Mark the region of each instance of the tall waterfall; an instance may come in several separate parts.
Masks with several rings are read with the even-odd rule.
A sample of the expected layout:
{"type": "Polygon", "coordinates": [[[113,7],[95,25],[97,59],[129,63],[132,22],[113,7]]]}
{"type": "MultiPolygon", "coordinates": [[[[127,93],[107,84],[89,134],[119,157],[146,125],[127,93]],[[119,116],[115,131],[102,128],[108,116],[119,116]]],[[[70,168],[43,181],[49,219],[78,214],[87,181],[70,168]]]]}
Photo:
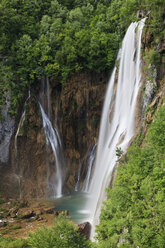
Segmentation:
{"type": "Polygon", "coordinates": [[[141,62],[140,58],[141,42],[142,30],[144,25],[145,19],[142,20],[131,24],[127,31],[123,41],[119,57],[120,61],[117,76],[117,67],[114,68],[107,90],[102,115],[96,159],[95,168],[89,190],[89,199],[87,203],[91,213],[91,218],[90,220],[93,226],[92,235],[93,237],[95,225],[98,223],[101,205],[105,197],[105,189],[108,185],[111,178],[111,174],[116,162],[116,149],[117,147],[121,148],[123,152],[125,152],[134,133],[135,125],[135,113],[137,97],[141,79],[141,62]]]}

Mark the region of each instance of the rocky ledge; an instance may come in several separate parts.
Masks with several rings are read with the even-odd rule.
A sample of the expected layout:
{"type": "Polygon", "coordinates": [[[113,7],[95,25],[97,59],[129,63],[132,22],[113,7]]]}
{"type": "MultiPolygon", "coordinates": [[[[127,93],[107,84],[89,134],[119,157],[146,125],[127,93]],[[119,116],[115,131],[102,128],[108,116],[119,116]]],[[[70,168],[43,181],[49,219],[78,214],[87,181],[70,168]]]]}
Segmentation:
{"type": "Polygon", "coordinates": [[[8,201],[3,202],[5,203],[0,204],[0,236],[12,237],[17,238],[26,238],[30,232],[35,232],[36,228],[41,227],[44,223],[44,225],[49,226],[53,225],[54,220],[59,214],[63,214],[68,215],[68,211],[55,211],[53,203],[49,202],[44,202],[46,201],[39,199],[28,200],[18,200],[8,199],[8,201]]]}
{"type": "MultiPolygon", "coordinates": [[[[52,226],[55,219],[59,214],[69,215],[68,210],[60,211],[56,211],[53,203],[41,199],[19,200],[7,199],[9,200],[3,201],[0,205],[0,236],[6,237],[21,238],[27,238],[30,232],[35,232],[37,228],[41,227],[43,225],[48,226],[52,226]]],[[[85,236],[86,239],[89,239],[90,235],[91,226],[89,222],[84,223],[80,224],[79,223],[78,228],[81,234],[85,236]]]]}

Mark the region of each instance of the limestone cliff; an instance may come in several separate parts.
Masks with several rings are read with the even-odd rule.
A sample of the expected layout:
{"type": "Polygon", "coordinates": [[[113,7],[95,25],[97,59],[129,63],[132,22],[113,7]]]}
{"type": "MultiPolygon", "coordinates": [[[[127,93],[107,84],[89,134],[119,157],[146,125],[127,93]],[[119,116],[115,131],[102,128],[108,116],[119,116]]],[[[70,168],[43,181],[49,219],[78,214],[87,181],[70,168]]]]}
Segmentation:
{"type": "Polygon", "coordinates": [[[63,182],[63,192],[66,193],[74,190],[77,179],[78,172],[82,163],[84,163],[81,172],[80,188],[87,171],[87,164],[83,162],[89,148],[96,143],[98,133],[99,123],[106,85],[108,78],[104,73],[98,75],[94,74],[85,74],[81,73],[69,78],[65,85],[61,85],[59,80],[50,80],[49,89],[44,86],[42,81],[37,83],[35,88],[26,102],[19,114],[19,118],[16,122],[15,129],[10,146],[10,158],[2,168],[3,179],[1,185],[1,191],[7,192],[8,196],[17,197],[44,197],[53,195],[53,191],[52,186],[54,178],[55,168],[55,160],[50,146],[46,144],[46,140],[42,120],[41,112],[39,106],[39,100],[44,106],[48,114],[48,108],[46,94],[48,93],[50,97],[49,101],[49,113],[52,125],[57,127],[59,131],[63,147],[63,161],[65,161],[62,168],[63,182]]]}

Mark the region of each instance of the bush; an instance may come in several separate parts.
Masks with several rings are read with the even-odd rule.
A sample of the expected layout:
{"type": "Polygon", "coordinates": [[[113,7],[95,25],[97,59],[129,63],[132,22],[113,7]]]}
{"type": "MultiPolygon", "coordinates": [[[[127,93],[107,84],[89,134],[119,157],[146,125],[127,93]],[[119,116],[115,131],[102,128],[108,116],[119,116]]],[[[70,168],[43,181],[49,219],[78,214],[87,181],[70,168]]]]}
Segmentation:
{"type": "Polygon", "coordinates": [[[18,240],[10,238],[6,238],[0,237],[0,248],[27,248],[29,247],[27,243],[27,240],[19,239],[18,240]]]}
{"type": "Polygon", "coordinates": [[[37,231],[36,233],[30,234],[28,241],[29,246],[33,248],[86,248],[91,247],[91,245],[90,241],[86,241],[84,237],[80,233],[77,228],[73,224],[66,216],[60,216],[54,219],[54,226],[50,228],[48,228],[44,226],[37,231]]]}

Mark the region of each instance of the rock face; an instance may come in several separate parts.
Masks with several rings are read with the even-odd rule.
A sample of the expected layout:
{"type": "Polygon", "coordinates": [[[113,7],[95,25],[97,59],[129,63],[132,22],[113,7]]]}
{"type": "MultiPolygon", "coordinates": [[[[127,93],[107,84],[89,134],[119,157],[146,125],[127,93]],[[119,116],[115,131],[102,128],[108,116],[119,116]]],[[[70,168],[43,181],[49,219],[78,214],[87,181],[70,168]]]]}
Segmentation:
{"type": "Polygon", "coordinates": [[[64,161],[62,168],[63,192],[66,193],[74,190],[81,164],[83,164],[80,179],[80,188],[87,171],[87,164],[83,162],[90,147],[96,143],[102,106],[104,98],[105,90],[108,79],[105,74],[77,74],[69,79],[65,85],[61,85],[60,81],[56,80],[50,81],[49,86],[42,81],[38,83],[36,89],[27,100],[26,105],[22,110],[19,120],[15,126],[15,130],[10,145],[10,160],[6,161],[5,168],[8,168],[5,174],[2,170],[3,178],[1,185],[1,191],[5,190],[10,197],[44,197],[53,195],[53,182],[56,171],[55,166],[55,160],[50,145],[47,145],[42,119],[41,112],[38,101],[41,102],[54,127],[58,128],[63,148],[62,160],[64,161]]]}
{"type": "MultiPolygon", "coordinates": [[[[58,123],[59,129],[63,139],[65,154],[65,161],[67,161],[67,165],[65,168],[66,175],[65,179],[66,183],[66,189],[72,190],[75,186],[75,182],[77,181],[78,174],[81,164],[83,164],[83,168],[81,168],[81,173],[80,178],[81,180],[83,175],[86,175],[87,169],[86,164],[83,163],[90,147],[96,143],[98,132],[100,118],[105,91],[106,84],[108,80],[104,75],[90,75],[80,74],[82,75],[77,75],[68,82],[65,87],[62,87],[60,98],[60,107],[57,109],[60,109],[59,113],[56,115],[59,116],[58,123]]],[[[53,107],[58,106],[54,102],[53,107]]],[[[83,181],[80,180],[80,188],[83,181]]],[[[53,112],[55,113],[55,109],[53,112]]],[[[52,100],[53,102],[53,95],[52,100]]]]}
{"type": "Polygon", "coordinates": [[[78,225],[79,230],[81,234],[85,236],[85,237],[87,241],[90,237],[91,228],[91,224],[89,222],[85,222],[83,223],[78,225]]]}
{"type": "Polygon", "coordinates": [[[10,100],[7,95],[6,99],[6,103],[2,110],[2,115],[4,116],[4,120],[0,121],[0,156],[0,165],[4,163],[7,163],[9,159],[9,152],[10,142],[12,135],[14,131],[14,126],[15,122],[14,119],[12,119],[8,113],[8,111],[10,107],[10,100]]]}

